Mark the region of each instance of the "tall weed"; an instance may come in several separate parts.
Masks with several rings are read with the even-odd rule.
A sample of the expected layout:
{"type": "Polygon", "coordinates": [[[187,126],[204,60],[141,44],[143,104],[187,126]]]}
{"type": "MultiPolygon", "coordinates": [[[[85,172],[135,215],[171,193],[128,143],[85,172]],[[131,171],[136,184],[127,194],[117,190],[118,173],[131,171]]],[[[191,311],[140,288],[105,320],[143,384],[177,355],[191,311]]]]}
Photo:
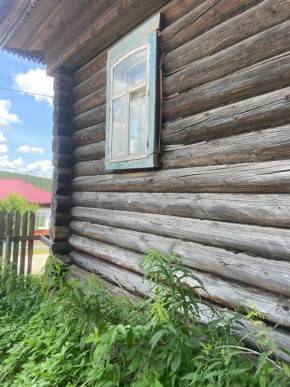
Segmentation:
{"type": "Polygon", "coordinates": [[[175,258],[151,251],[141,264],[156,296],[155,301],[148,299],[138,302],[125,298],[113,298],[96,277],[85,283],[78,281],[67,282],[67,266],[52,258],[42,277],[18,277],[13,269],[7,268],[1,273],[0,292],[0,386],[95,386],[99,387],[128,386],[146,387],[193,386],[289,386],[290,367],[273,359],[273,354],[265,350],[259,353],[245,347],[240,339],[231,334],[232,321],[217,313],[208,327],[198,322],[202,308],[201,300],[195,296],[194,289],[184,286],[184,278],[190,276],[194,279],[197,288],[203,288],[202,282],[179,264],[175,258]]]}

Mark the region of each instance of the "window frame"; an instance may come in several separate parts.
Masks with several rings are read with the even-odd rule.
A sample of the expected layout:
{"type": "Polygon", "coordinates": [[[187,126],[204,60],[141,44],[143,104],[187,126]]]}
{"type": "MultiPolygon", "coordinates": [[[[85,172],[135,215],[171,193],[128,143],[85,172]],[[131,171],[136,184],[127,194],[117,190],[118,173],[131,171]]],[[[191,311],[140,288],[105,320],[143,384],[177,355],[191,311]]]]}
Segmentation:
{"type": "Polygon", "coordinates": [[[106,122],[106,146],[105,169],[110,170],[146,168],[153,168],[158,166],[158,151],[159,143],[157,134],[159,127],[159,91],[158,44],[158,32],[160,24],[160,14],[157,14],[120,41],[108,51],[107,62],[107,77],[106,122]],[[129,106],[131,94],[143,88],[141,87],[146,87],[145,94],[147,99],[146,108],[146,115],[147,119],[145,133],[145,153],[130,155],[128,150],[130,126],[130,111],[129,106]],[[147,63],[146,80],[140,82],[132,88],[128,88],[125,92],[113,96],[113,91],[114,69],[121,63],[135,53],[147,48],[147,63]],[[113,101],[119,97],[126,95],[126,107],[127,111],[124,144],[124,156],[112,157],[113,135],[112,123],[113,105],[113,101]]]}

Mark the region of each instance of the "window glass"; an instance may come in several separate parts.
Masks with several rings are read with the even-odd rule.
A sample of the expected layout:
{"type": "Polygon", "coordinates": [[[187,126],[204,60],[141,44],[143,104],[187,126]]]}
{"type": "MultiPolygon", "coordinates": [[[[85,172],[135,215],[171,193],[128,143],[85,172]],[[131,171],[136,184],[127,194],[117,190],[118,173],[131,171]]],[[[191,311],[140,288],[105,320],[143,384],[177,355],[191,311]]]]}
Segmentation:
{"type": "Polygon", "coordinates": [[[144,154],[146,151],[145,143],[146,139],[146,134],[147,118],[146,120],[147,112],[147,108],[146,87],[142,88],[130,93],[129,106],[130,121],[129,124],[129,155],[140,154],[144,154]]]}
{"type": "Polygon", "coordinates": [[[113,77],[113,96],[117,96],[121,93],[125,93],[127,89],[133,87],[139,83],[146,80],[147,62],[147,48],[136,52],[131,55],[120,63],[114,68],[113,77]]]}
{"type": "Polygon", "coordinates": [[[112,153],[113,157],[120,157],[125,155],[125,142],[126,120],[126,96],[122,96],[114,100],[113,99],[112,110],[112,153]]]}

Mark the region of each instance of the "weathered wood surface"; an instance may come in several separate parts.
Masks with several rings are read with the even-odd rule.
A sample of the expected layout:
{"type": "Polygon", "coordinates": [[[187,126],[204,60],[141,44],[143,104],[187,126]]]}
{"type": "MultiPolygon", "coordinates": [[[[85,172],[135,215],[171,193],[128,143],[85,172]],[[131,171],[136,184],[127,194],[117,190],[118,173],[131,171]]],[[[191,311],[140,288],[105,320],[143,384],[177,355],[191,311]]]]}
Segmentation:
{"type": "Polygon", "coordinates": [[[162,166],[165,168],[173,168],[199,166],[217,164],[230,164],[246,162],[254,162],[279,159],[285,159],[290,157],[290,125],[277,128],[267,129],[261,131],[242,134],[235,136],[212,140],[208,142],[204,142],[187,145],[171,145],[163,147],[162,154],[162,166]]]}
{"type": "Polygon", "coordinates": [[[76,148],[73,154],[75,161],[81,161],[98,160],[104,157],[105,153],[105,141],[101,141],[101,142],[91,144],[76,148]]]}
{"type": "Polygon", "coordinates": [[[62,136],[58,135],[53,137],[52,148],[53,153],[56,154],[71,154],[74,149],[74,144],[71,137],[67,136],[62,136]]]}
{"type": "Polygon", "coordinates": [[[73,141],[76,146],[82,146],[97,142],[104,141],[105,139],[105,134],[106,126],[104,122],[97,125],[78,131],[73,134],[73,141]]]}
{"type": "Polygon", "coordinates": [[[78,100],[73,106],[74,114],[78,115],[98,106],[104,104],[106,101],[106,86],[104,86],[104,87],[83,98],[78,100]]]}
{"type": "Polygon", "coordinates": [[[79,115],[74,117],[73,122],[73,124],[74,130],[79,130],[96,125],[105,121],[106,113],[106,104],[103,104],[79,115]]]}
{"type": "Polygon", "coordinates": [[[52,163],[54,167],[60,167],[64,168],[71,167],[73,164],[73,158],[71,153],[54,153],[53,156],[52,163]]]}
{"type": "Polygon", "coordinates": [[[68,239],[71,233],[70,226],[58,225],[55,224],[53,228],[51,229],[50,234],[50,238],[52,242],[63,241],[68,239]]]}
{"type": "Polygon", "coordinates": [[[162,12],[163,19],[165,27],[166,26],[168,26],[175,22],[185,15],[190,12],[195,8],[202,4],[205,0],[174,0],[176,1],[171,1],[171,2],[166,10],[162,12]]]}
{"type": "Polygon", "coordinates": [[[73,75],[75,83],[78,84],[82,83],[93,76],[106,67],[107,57],[107,50],[104,50],[103,52],[96,56],[91,60],[87,63],[79,68],[73,75]]]}
{"type": "Polygon", "coordinates": [[[164,88],[168,95],[174,94],[177,90],[180,92],[185,91],[209,82],[218,79],[259,62],[284,52],[286,47],[290,46],[290,21],[285,22],[254,36],[247,39],[233,46],[215,54],[192,63],[179,71],[175,71],[171,76],[165,77],[164,82],[164,88]],[[178,89],[176,86],[178,83],[178,89]]]}
{"type": "Polygon", "coordinates": [[[71,216],[69,212],[54,212],[51,216],[51,224],[53,224],[56,226],[68,226],[71,220],[72,220],[71,216]]]}
{"type": "Polygon", "coordinates": [[[165,56],[164,63],[165,71],[170,72],[175,71],[180,68],[184,67],[197,60],[214,54],[243,40],[281,23],[289,19],[290,11],[288,0],[280,0],[276,1],[270,0],[265,0],[256,6],[232,18],[225,22],[220,24],[208,31],[185,44],[182,45],[175,50],[169,53],[165,56]]]}
{"type": "Polygon", "coordinates": [[[205,193],[196,194],[184,193],[179,194],[163,193],[144,193],[140,192],[136,193],[92,192],[72,192],[72,201],[74,206],[101,208],[112,210],[118,210],[151,213],[166,215],[205,219],[219,220],[237,223],[245,223],[265,226],[290,227],[290,195],[285,194],[281,195],[274,195],[270,194],[266,195],[227,194],[205,193]]]}
{"type": "Polygon", "coordinates": [[[268,93],[232,104],[211,110],[172,122],[165,123],[162,133],[162,142],[165,144],[192,143],[209,138],[237,133],[241,131],[268,126],[274,126],[287,121],[289,122],[290,110],[290,87],[268,93]]]}
{"type": "Polygon", "coordinates": [[[72,132],[72,125],[69,123],[54,123],[53,126],[53,131],[52,129],[53,136],[61,135],[64,136],[71,136],[72,132]]]}
{"type": "MultiPolygon", "coordinates": [[[[67,28],[67,40],[64,35],[61,40],[57,40],[49,48],[47,52],[46,59],[48,66],[48,73],[51,74],[60,66],[64,63],[72,69],[78,68],[120,38],[120,31],[122,36],[131,30],[152,14],[171,0],[148,0],[145,2],[142,0],[120,0],[118,7],[113,3],[107,10],[103,12],[81,32],[76,35],[74,39],[72,36],[72,29],[75,27],[67,28]]],[[[83,28],[86,25],[82,24],[83,28]]]]}
{"type": "Polygon", "coordinates": [[[208,245],[265,255],[274,258],[282,259],[290,261],[290,229],[283,228],[263,227],[251,225],[207,220],[203,220],[180,217],[165,215],[102,209],[96,208],[73,207],[70,214],[76,219],[82,221],[143,232],[163,236],[201,243],[208,245]]]}
{"type": "Polygon", "coordinates": [[[177,21],[162,31],[162,45],[166,53],[169,52],[179,47],[192,40],[199,35],[207,31],[231,17],[233,13],[251,6],[258,2],[255,0],[205,0],[201,5],[177,20],[177,21]]]}
{"type": "Polygon", "coordinates": [[[88,79],[81,83],[75,86],[73,90],[73,94],[75,98],[76,101],[80,101],[79,100],[89,96],[93,93],[102,90],[106,85],[106,67],[104,67],[97,73],[93,75],[88,79]]]}
{"type": "MultiPolygon", "coordinates": [[[[284,361],[290,362],[290,357],[285,354],[281,349],[290,347],[290,341],[289,334],[283,330],[277,328],[268,332],[270,338],[275,341],[279,356],[284,361]]],[[[245,337],[250,332],[260,332],[263,328],[244,320],[241,315],[240,319],[244,325],[237,325],[233,327],[233,333],[240,336],[245,337]]],[[[119,282],[114,285],[111,281],[110,283],[103,279],[106,288],[109,284],[109,291],[114,295],[124,295],[134,298],[137,296],[133,293],[125,293],[125,290],[119,282]]],[[[205,304],[201,303],[200,306],[200,321],[205,324],[208,324],[215,316],[212,309],[205,304]]],[[[88,281],[92,274],[79,266],[73,264],[71,267],[72,276],[82,281],[88,281]]],[[[92,258],[88,255],[76,252],[72,252],[73,257],[74,256],[76,261],[80,261],[79,265],[85,264],[87,259],[89,260],[92,258]]],[[[215,304],[215,308],[221,313],[230,318],[237,317],[233,312],[226,310],[221,311],[219,307],[215,304]]],[[[252,345],[255,340],[255,337],[251,337],[248,344],[252,345]]],[[[145,291],[142,296],[146,295],[145,291]]],[[[91,270],[94,271],[94,266],[91,270]]],[[[141,285],[143,285],[142,281],[141,285]]]]}
{"type": "Polygon", "coordinates": [[[68,91],[63,91],[59,89],[55,91],[54,90],[53,100],[53,104],[56,108],[57,105],[65,107],[66,106],[71,106],[74,101],[74,99],[72,93],[68,91]]]}
{"type": "MultiPolygon", "coordinates": [[[[191,270],[193,274],[197,276],[203,281],[206,292],[199,289],[195,291],[203,297],[208,298],[208,292],[213,301],[233,309],[237,306],[246,306],[251,308],[254,301],[257,308],[263,315],[266,320],[288,327],[290,326],[290,313],[287,309],[290,304],[290,300],[284,296],[276,295],[251,287],[244,287],[238,284],[229,282],[202,272],[198,272],[191,270]]],[[[72,253],[73,260],[88,270],[102,275],[115,282],[119,281],[123,285],[121,278],[128,280],[128,284],[133,290],[138,290],[138,283],[135,282],[138,274],[129,272],[125,270],[121,270],[114,265],[108,263],[97,258],[86,258],[85,265],[83,260],[81,264],[81,254],[72,253]]],[[[184,278],[184,283],[191,287],[196,286],[196,282],[188,278],[184,278]]],[[[136,262],[136,267],[139,267],[136,262]]]]}
{"type": "Polygon", "coordinates": [[[52,187],[52,191],[53,195],[58,195],[56,196],[63,195],[71,195],[72,189],[72,187],[70,183],[68,181],[67,183],[63,182],[59,182],[53,181],[52,187]]]}
{"type": "Polygon", "coordinates": [[[122,174],[102,175],[90,177],[78,177],[73,180],[73,191],[102,192],[176,192],[193,192],[256,193],[289,193],[290,185],[290,172],[288,159],[270,162],[237,164],[231,165],[221,165],[213,166],[184,168],[151,172],[138,172],[127,174],[122,174]]]}
{"type": "MultiPolygon", "coordinates": [[[[106,170],[105,169],[105,162],[104,158],[99,160],[85,161],[78,162],[74,164],[74,175],[77,176],[90,176],[102,174],[107,174],[111,172],[106,170]]],[[[111,173],[113,173],[112,170],[111,173]]]]}
{"type": "Polygon", "coordinates": [[[54,168],[53,173],[53,179],[55,182],[70,183],[71,183],[72,180],[74,175],[72,170],[73,169],[69,168],[57,167],[59,168],[54,168]]]}
{"type": "Polygon", "coordinates": [[[53,122],[56,123],[70,123],[73,117],[71,108],[65,107],[58,105],[57,104],[54,108],[53,115],[53,122]]]}
{"type": "MultiPolygon", "coordinates": [[[[256,287],[290,296],[290,263],[264,259],[259,257],[254,258],[246,254],[235,254],[229,251],[199,245],[199,244],[183,242],[175,240],[169,240],[169,244],[166,253],[177,250],[183,264],[189,267],[211,273],[226,278],[256,287]]],[[[136,252],[123,247],[119,247],[96,240],[91,239],[82,236],[72,235],[69,240],[72,246],[78,250],[110,262],[123,268],[138,273],[142,273],[139,264],[144,255],[148,251],[142,251],[148,241],[136,252]]],[[[159,239],[155,237],[151,240],[149,234],[143,234],[146,240],[150,240],[150,244],[157,245],[159,239]]],[[[142,237],[141,233],[135,232],[134,236],[140,241],[142,237]]],[[[125,237],[124,241],[128,243],[129,235],[124,232],[125,237]]],[[[162,248],[167,241],[160,238],[162,248]]]]}
{"type": "Polygon", "coordinates": [[[70,71],[66,70],[63,68],[58,68],[58,69],[54,74],[54,82],[53,86],[54,92],[58,92],[59,91],[71,93],[75,85],[74,80],[70,71]]]}
{"type": "MultiPolygon", "coordinates": [[[[277,57],[272,58],[225,77],[201,86],[187,92],[179,94],[179,84],[176,85],[176,94],[169,99],[164,101],[163,106],[163,114],[168,121],[181,116],[194,114],[207,109],[217,107],[231,102],[252,97],[261,94],[274,88],[277,89],[290,84],[290,53],[285,53],[277,57]]],[[[165,86],[164,93],[168,95],[165,86]]]]}
{"type": "Polygon", "coordinates": [[[55,195],[52,197],[51,208],[52,212],[69,212],[72,206],[72,201],[70,196],[62,195],[55,195]]]}

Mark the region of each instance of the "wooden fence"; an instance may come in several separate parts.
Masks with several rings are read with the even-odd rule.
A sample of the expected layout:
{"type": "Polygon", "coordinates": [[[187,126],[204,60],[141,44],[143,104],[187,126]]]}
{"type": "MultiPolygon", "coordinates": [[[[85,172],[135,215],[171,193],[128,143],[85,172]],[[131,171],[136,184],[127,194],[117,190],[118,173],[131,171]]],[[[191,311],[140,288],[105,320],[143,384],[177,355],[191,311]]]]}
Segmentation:
{"type": "Polygon", "coordinates": [[[43,239],[38,235],[34,235],[35,227],[35,214],[32,212],[27,212],[22,215],[18,212],[11,212],[7,214],[0,211],[0,257],[6,262],[13,262],[17,268],[18,272],[22,274],[30,274],[32,270],[32,265],[34,241],[43,239]]]}

